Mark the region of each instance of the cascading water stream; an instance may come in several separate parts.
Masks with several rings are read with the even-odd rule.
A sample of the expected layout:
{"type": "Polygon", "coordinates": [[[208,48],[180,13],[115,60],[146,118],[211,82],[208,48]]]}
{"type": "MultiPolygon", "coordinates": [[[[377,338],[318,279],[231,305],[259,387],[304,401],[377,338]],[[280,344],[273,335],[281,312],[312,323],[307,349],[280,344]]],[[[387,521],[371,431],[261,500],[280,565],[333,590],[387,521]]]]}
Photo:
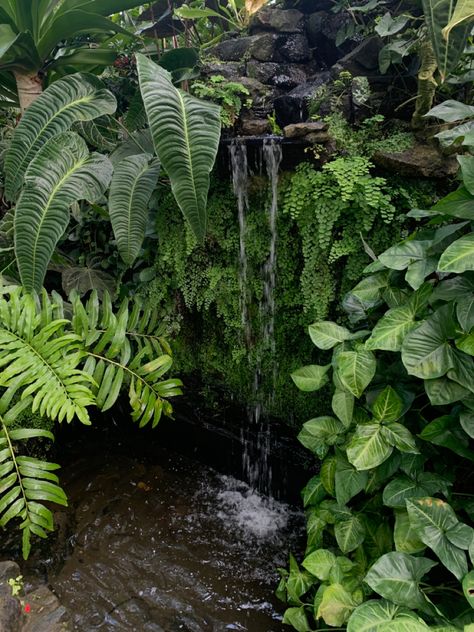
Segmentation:
{"type": "MultiPolygon", "coordinates": [[[[261,353],[265,355],[266,364],[272,367],[272,377],[270,399],[273,395],[276,374],[274,329],[277,250],[278,174],[282,156],[281,145],[273,139],[265,139],[263,146],[263,159],[270,185],[270,204],[268,210],[268,223],[270,235],[269,253],[263,269],[264,290],[260,308],[261,332],[261,353]]],[[[255,370],[253,386],[254,401],[248,408],[248,428],[242,427],[243,458],[242,465],[244,477],[252,487],[265,494],[270,494],[272,486],[272,473],[270,460],[271,434],[270,425],[265,414],[266,405],[270,402],[263,397],[261,392],[262,370],[262,362],[264,358],[260,355],[255,361],[255,370]]],[[[246,146],[240,139],[235,139],[230,147],[233,188],[237,199],[240,236],[239,261],[242,323],[247,347],[249,350],[252,338],[252,325],[249,318],[247,280],[248,270],[246,247],[246,212],[248,208],[248,164],[246,146]]]]}
{"type": "Polygon", "coordinates": [[[250,323],[248,315],[247,278],[247,270],[248,266],[246,248],[246,212],[248,208],[248,171],[247,148],[245,144],[238,139],[234,139],[229,148],[231,167],[233,190],[237,200],[239,229],[239,272],[240,302],[241,320],[246,346],[249,347],[251,334],[250,327],[250,323]]]}

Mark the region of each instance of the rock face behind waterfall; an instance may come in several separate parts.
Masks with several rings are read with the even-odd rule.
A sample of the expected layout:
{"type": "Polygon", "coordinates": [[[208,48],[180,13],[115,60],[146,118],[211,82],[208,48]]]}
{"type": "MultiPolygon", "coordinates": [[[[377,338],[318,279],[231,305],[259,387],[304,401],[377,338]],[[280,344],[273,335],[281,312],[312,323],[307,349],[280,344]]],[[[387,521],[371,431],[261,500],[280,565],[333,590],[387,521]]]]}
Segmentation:
{"type": "Polygon", "coordinates": [[[14,561],[2,561],[0,565],[0,632],[72,632],[72,625],[70,617],[66,610],[60,603],[58,599],[45,584],[21,597],[13,597],[8,580],[17,578],[21,574],[19,566],[14,561]]]}
{"type": "Polygon", "coordinates": [[[263,7],[253,16],[247,34],[228,33],[225,38],[209,51],[211,61],[204,65],[202,71],[205,76],[221,74],[228,79],[242,83],[249,89],[254,106],[243,116],[242,127],[245,128],[247,120],[252,120],[252,129],[264,129],[268,116],[275,112],[277,122],[280,127],[304,121],[308,115],[308,101],[316,88],[329,82],[345,69],[355,75],[367,76],[376,83],[379,76],[377,60],[382,41],[379,37],[369,38],[369,48],[355,38],[339,43],[338,33],[350,17],[343,13],[335,14],[322,3],[318,3],[317,11],[312,3],[312,11],[305,12],[292,8],[283,9],[272,6],[263,7]]]}

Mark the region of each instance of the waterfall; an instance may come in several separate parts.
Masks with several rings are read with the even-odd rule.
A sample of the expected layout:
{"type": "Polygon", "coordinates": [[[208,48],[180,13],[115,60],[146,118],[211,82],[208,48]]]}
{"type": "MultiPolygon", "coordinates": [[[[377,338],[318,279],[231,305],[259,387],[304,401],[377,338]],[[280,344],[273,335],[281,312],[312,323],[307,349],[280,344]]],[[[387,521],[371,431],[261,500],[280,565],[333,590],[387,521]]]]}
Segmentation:
{"type": "MultiPolygon", "coordinates": [[[[275,383],[276,373],[274,328],[275,320],[275,297],[277,250],[278,174],[282,156],[281,145],[271,138],[264,141],[262,155],[263,162],[269,179],[270,199],[267,215],[270,237],[268,256],[262,270],[264,285],[263,298],[260,305],[261,327],[260,336],[262,353],[269,357],[272,368],[272,394],[275,383]]],[[[269,401],[265,401],[261,392],[262,370],[262,357],[258,357],[255,362],[255,370],[253,384],[254,401],[248,407],[248,425],[242,425],[241,436],[243,447],[242,469],[244,477],[252,487],[263,493],[270,494],[272,485],[272,475],[270,459],[271,431],[265,408],[269,401]]],[[[246,146],[241,140],[235,138],[230,147],[233,189],[237,200],[240,236],[239,251],[239,265],[240,297],[242,322],[246,345],[249,350],[252,338],[252,325],[249,320],[247,278],[248,274],[248,266],[246,250],[246,212],[248,208],[248,164],[246,146]]]]}
{"type": "Polygon", "coordinates": [[[246,212],[248,208],[248,171],[247,148],[245,144],[241,140],[236,138],[232,142],[229,148],[233,189],[234,194],[237,198],[239,230],[239,277],[241,321],[245,344],[249,347],[251,334],[248,312],[247,279],[247,269],[248,267],[246,249],[246,212]]]}

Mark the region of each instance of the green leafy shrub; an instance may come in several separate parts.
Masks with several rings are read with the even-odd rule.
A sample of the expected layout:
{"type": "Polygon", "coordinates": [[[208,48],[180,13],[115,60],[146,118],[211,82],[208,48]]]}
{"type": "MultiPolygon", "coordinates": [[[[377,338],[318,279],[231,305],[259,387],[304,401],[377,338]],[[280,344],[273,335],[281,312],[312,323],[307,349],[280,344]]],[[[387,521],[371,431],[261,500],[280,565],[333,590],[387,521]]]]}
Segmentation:
{"type": "Polygon", "coordinates": [[[192,85],[193,93],[200,98],[210,100],[221,106],[221,120],[223,127],[232,127],[236,121],[240,113],[243,106],[247,107],[251,107],[251,100],[249,91],[242,83],[229,81],[222,75],[212,75],[208,81],[194,81],[192,85]]]}
{"type": "Polygon", "coordinates": [[[309,327],[310,338],[319,350],[322,364],[306,366],[291,375],[299,389],[315,392],[330,383],[332,411],[320,409],[318,416],[305,423],[298,439],[322,461],[319,474],[312,478],[302,493],[307,513],[307,548],[301,566],[291,557],[289,571],[283,570],[278,594],[290,604],[284,620],[300,632],[310,631],[319,625],[346,626],[349,632],[371,629],[386,630],[461,630],[474,622],[473,582],[474,546],[472,479],[474,412],[474,239],[470,224],[474,217],[474,156],[459,157],[464,184],[427,211],[413,211],[410,216],[430,218],[427,224],[381,254],[366,270],[367,276],[348,293],[343,304],[353,325],[352,330],[330,321],[320,321],[309,327]]]}

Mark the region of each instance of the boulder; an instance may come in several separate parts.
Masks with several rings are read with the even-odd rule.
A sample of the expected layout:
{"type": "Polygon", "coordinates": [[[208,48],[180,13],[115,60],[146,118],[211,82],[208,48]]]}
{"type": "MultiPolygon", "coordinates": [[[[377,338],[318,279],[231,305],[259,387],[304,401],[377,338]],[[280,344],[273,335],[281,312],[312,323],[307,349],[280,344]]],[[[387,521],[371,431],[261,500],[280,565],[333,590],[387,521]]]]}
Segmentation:
{"type": "Polygon", "coordinates": [[[394,152],[378,151],[373,155],[372,159],[375,165],[401,176],[414,177],[439,178],[445,178],[453,175],[457,172],[459,165],[455,157],[449,157],[442,155],[436,147],[424,144],[419,144],[402,152],[394,152]]]}
{"type": "MultiPolygon", "coordinates": [[[[300,11],[306,14],[310,14],[314,12],[315,6],[315,0],[285,0],[283,5],[285,9],[292,9],[296,8],[300,11]]],[[[334,4],[334,0],[317,0],[318,10],[324,11],[328,11],[333,8],[334,4]]]]}
{"type": "Polygon", "coordinates": [[[270,6],[266,6],[259,10],[252,18],[249,29],[251,33],[254,33],[268,30],[281,33],[302,33],[304,30],[304,15],[299,11],[294,9],[284,10],[270,6]]]}
{"type": "Polygon", "coordinates": [[[351,17],[344,13],[333,14],[322,10],[318,10],[308,16],[306,27],[306,33],[310,47],[315,48],[314,55],[320,61],[321,65],[332,66],[346,51],[348,52],[351,42],[346,42],[339,46],[336,44],[338,34],[351,17]]]}
{"type": "Polygon", "coordinates": [[[322,85],[330,81],[330,72],[324,71],[318,73],[309,81],[295,88],[287,94],[281,95],[275,98],[274,103],[274,107],[278,124],[283,127],[292,123],[299,123],[305,121],[308,116],[308,103],[315,90],[322,85]]]}
{"type": "Polygon", "coordinates": [[[72,631],[72,623],[69,615],[67,611],[60,603],[58,599],[47,586],[43,585],[27,595],[25,599],[29,604],[31,609],[25,619],[21,632],[68,632],[72,631]]]}
{"type": "Polygon", "coordinates": [[[262,83],[272,85],[282,89],[292,89],[301,84],[306,82],[307,78],[304,67],[291,64],[284,65],[273,62],[258,62],[252,59],[247,65],[247,73],[249,77],[256,79],[262,83]]]}
{"type": "Polygon", "coordinates": [[[19,600],[12,596],[11,588],[8,584],[8,579],[13,579],[21,574],[19,567],[15,562],[9,561],[0,562],[0,632],[19,632],[21,621],[21,608],[19,600]]]}
{"type": "Polygon", "coordinates": [[[248,77],[240,77],[236,80],[249,90],[250,96],[252,100],[251,110],[253,114],[253,117],[258,118],[264,117],[271,113],[273,109],[273,100],[275,97],[275,88],[265,85],[256,79],[248,77]]]}
{"type": "Polygon", "coordinates": [[[311,59],[311,53],[306,36],[301,34],[295,34],[284,38],[280,38],[278,44],[278,51],[282,58],[287,61],[293,63],[303,63],[311,59]]]}
{"type": "Polygon", "coordinates": [[[288,125],[284,127],[283,131],[285,138],[299,138],[304,137],[310,134],[326,132],[328,126],[326,122],[320,121],[308,121],[310,122],[305,122],[293,124],[288,125]]]}
{"type": "Polygon", "coordinates": [[[211,49],[209,53],[214,56],[223,61],[227,61],[242,62],[244,59],[252,57],[261,61],[272,61],[280,56],[276,52],[277,36],[270,33],[264,33],[262,34],[244,37],[238,37],[225,40],[221,42],[211,49]]]}
{"type": "Polygon", "coordinates": [[[336,75],[343,70],[349,71],[354,76],[380,74],[378,61],[379,53],[383,45],[383,41],[379,36],[375,35],[364,40],[355,48],[343,57],[339,59],[337,63],[333,66],[333,74],[336,75]]]}
{"type": "Polygon", "coordinates": [[[201,69],[201,74],[205,76],[222,75],[226,79],[233,81],[237,79],[245,70],[244,64],[237,62],[209,62],[204,64],[201,69]]]}
{"type": "Polygon", "coordinates": [[[259,136],[270,133],[271,129],[268,119],[257,119],[243,118],[241,121],[241,133],[246,136],[259,136]]]}

